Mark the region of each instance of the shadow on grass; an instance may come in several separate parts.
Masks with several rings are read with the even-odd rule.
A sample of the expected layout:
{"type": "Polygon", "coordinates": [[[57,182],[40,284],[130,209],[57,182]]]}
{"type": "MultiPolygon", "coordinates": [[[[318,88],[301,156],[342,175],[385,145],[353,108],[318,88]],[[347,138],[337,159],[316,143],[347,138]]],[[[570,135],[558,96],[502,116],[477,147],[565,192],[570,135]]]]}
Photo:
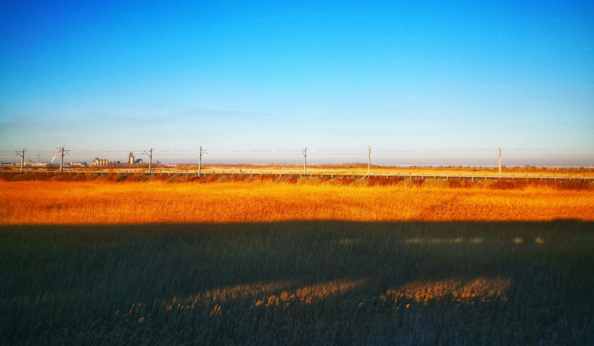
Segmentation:
{"type": "Polygon", "coordinates": [[[403,344],[584,344],[593,339],[594,223],[567,220],[548,222],[418,222],[366,223],[331,221],[235,224],[164,224],[89,226],[0,226],[0,343],[29,344],[131,343],[136,344],[403,344]]]}

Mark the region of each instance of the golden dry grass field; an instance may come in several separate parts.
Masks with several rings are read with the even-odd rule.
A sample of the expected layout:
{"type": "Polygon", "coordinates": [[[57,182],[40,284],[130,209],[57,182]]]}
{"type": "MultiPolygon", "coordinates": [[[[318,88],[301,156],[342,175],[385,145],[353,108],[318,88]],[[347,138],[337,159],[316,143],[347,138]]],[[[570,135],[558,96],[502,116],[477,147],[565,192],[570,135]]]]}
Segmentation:
{"type": "Polygon", "coordinates": [[[584,183],[562,184],[424,181],[357,179],[247,179],[127,176],[49,177],[34,182],[30,175],[0,180],[0,344],[15,345],[135,344],[144,345],[588,345],[594,338],[594,190],[584,183]]]}
{"type": "Polygon", "coordinates": [[[188,223],[272,222],[298,220],[334,220],[371,222],[388,221],[541,221],[563,219],[594,220],[594,189],[562,190],[549,187],[528,187],[523,189],[459,188],[444,187],[443,181],[427,181],[420,187],[407,180],[391,186],[370,186],[368,180],[357,180],[344,187],[339,180],[328,180],[301,178],[293,183],[253,180],[240,182],[216,182],[205,184],[188,183],[174,184],[160,181],[140,183],[32,181],[14,182],[0,182],[0,224],[136,224],[160,222],[188,223]]]}

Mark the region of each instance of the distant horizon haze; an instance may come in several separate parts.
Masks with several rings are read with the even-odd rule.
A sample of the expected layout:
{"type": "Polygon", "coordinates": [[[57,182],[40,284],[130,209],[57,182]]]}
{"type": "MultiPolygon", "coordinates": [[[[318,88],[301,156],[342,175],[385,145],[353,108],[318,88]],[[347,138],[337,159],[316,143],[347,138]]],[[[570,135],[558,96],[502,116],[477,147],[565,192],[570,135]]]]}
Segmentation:
{"type": "MultiPolygon", "coordinates": [[[[436,152],[431,150],[425,151],[384,152],[380,151],[376,152],[371,148],[371,164],[380,165],[396,165],[403,166],[416,165],[439,166],[498,166],[498,154],[497,149],[476,151],[470,150],[436,152]]],[[[513,150],[509,152],[502,148],[502,165],[507,166],[580,166],[587,167],[594,166],[594,150],[574,152],[570,150],[560,152],[556,151],[513,150]]],[[[254,150],[256,151],[214,150],[205,149],[205,153],[202,158],[202,165],[215,164],[303,164],[303,150],[279,151],[254,150]]],[[[336,151],[324,149],[317,150],[308,148],[307,159],[307,164],[341,164],[362,163],[367,164],[367,149],[336,151]]],[[[65,146],[64,162],[85,161],[89,164],[96,158],[103,159],[113,162],[127,163],[129,151],[96,151],[69,149],[65,146]]],[[[163,164],[180,163],[197,164],[199,157],[198,150],[182,150],[178,151],[153,149],[153,162],[159,162],[163,164]]],[[[46,151],[25,150],[25,158],[37,162],[50,162],[54,152],[46,151]]],[[[20,162],[20,158],[15,151],[0,151],[0,162],[20,162]]],[[[142,150],[133,151],[135,159],[141,159],[147,164],[150,157],[142,150]]],[[[59,164],[61,158],[58,153],[52,163],[59,164]]]]}

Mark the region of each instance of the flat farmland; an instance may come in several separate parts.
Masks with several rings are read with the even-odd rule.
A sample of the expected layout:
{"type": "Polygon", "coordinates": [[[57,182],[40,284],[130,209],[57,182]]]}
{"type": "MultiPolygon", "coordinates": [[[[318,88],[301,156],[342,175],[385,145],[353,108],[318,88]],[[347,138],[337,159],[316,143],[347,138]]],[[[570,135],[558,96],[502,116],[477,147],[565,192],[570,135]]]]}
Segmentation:
{"type": "Polygon", "coordinates": [[[200,181],[174,177],[164,181],[144,177],[122,180],[105,176],[92,180],[2,181],[0,189],[0,344],[23,345],[53,344],[224,345],[476,345],[587,345],[594,337],[594,251],[594,191],[587,186],[523,185],[519,187],[464,184],[454,188],[440,183],[401,182],[385,186],[371,180],[355,180],[348,183],[317,179],[251,180],[215,179],[200,181]]]}
{"type": "Polygon", "coordinates": [[[594,190],[590,188],[578,190],[566,190],[545,186],[530,186],[520,189],[495,189],[486,184],[466,184],[467,188],[445,188],[445,181],[428,181],[420,185],[406,179],[393,185],[370,185],[370,181],[358,179],[354,180],[296,178],[271,180],[252,179],[236,180],[220,179],[204,184],[183,182],[175,184],[163,181],[128,182],[118,183],[108,180],[87,182],[47,181],[0,182],[0,218],[3,224],[118,224],[159,222],[188,223],[272,222],[298,220],[332,220],[372,222],[385,221],[543,221],[562,219],[594,220],[594,190]]]}

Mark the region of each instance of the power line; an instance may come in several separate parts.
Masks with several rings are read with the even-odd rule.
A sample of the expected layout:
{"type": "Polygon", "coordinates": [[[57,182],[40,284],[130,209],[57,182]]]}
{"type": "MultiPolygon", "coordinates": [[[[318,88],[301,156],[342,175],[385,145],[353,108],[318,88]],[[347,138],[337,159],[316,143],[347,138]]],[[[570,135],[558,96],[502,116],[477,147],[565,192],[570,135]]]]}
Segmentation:
{"type": "MultiPolygon", "coordinates": [[[[374,149],[374,152],[391,153],[421,153],[428,152],[432,153],[457,152],[468,153],[475,152],[496,152],[498,149],[374,149]]],[[[594,154],[594,149],[508,149],[502,148],[506,152],[531,152],[575,153],[594,154]]],[[[248,149],[244,150],[230,149],[212,149],[211,152],[255,153],[277,153],[292,152],[299,153],[303,150],[281,149],[248,149]]],[[[118,150],[84,149],[82,150],[68,150],[72,153],[127,153],[131,151],[142,152],[142,149],[134,150],[118,150]]],[[[337,153],[364,152],[368,149],[307,149],[311,152],[335,152],[337,153]]],[[[154,150],[154,152],[163,153],[186,153],[190,154],[199,152],[199,149],[192,150],[154,150]]],[[[27,152],[40,154],[45,153],[53,153],[53,150],[27,150],[27,152]]],[[[13,153],[15,150],[0,150],[1,154],[13,153]]]]}

